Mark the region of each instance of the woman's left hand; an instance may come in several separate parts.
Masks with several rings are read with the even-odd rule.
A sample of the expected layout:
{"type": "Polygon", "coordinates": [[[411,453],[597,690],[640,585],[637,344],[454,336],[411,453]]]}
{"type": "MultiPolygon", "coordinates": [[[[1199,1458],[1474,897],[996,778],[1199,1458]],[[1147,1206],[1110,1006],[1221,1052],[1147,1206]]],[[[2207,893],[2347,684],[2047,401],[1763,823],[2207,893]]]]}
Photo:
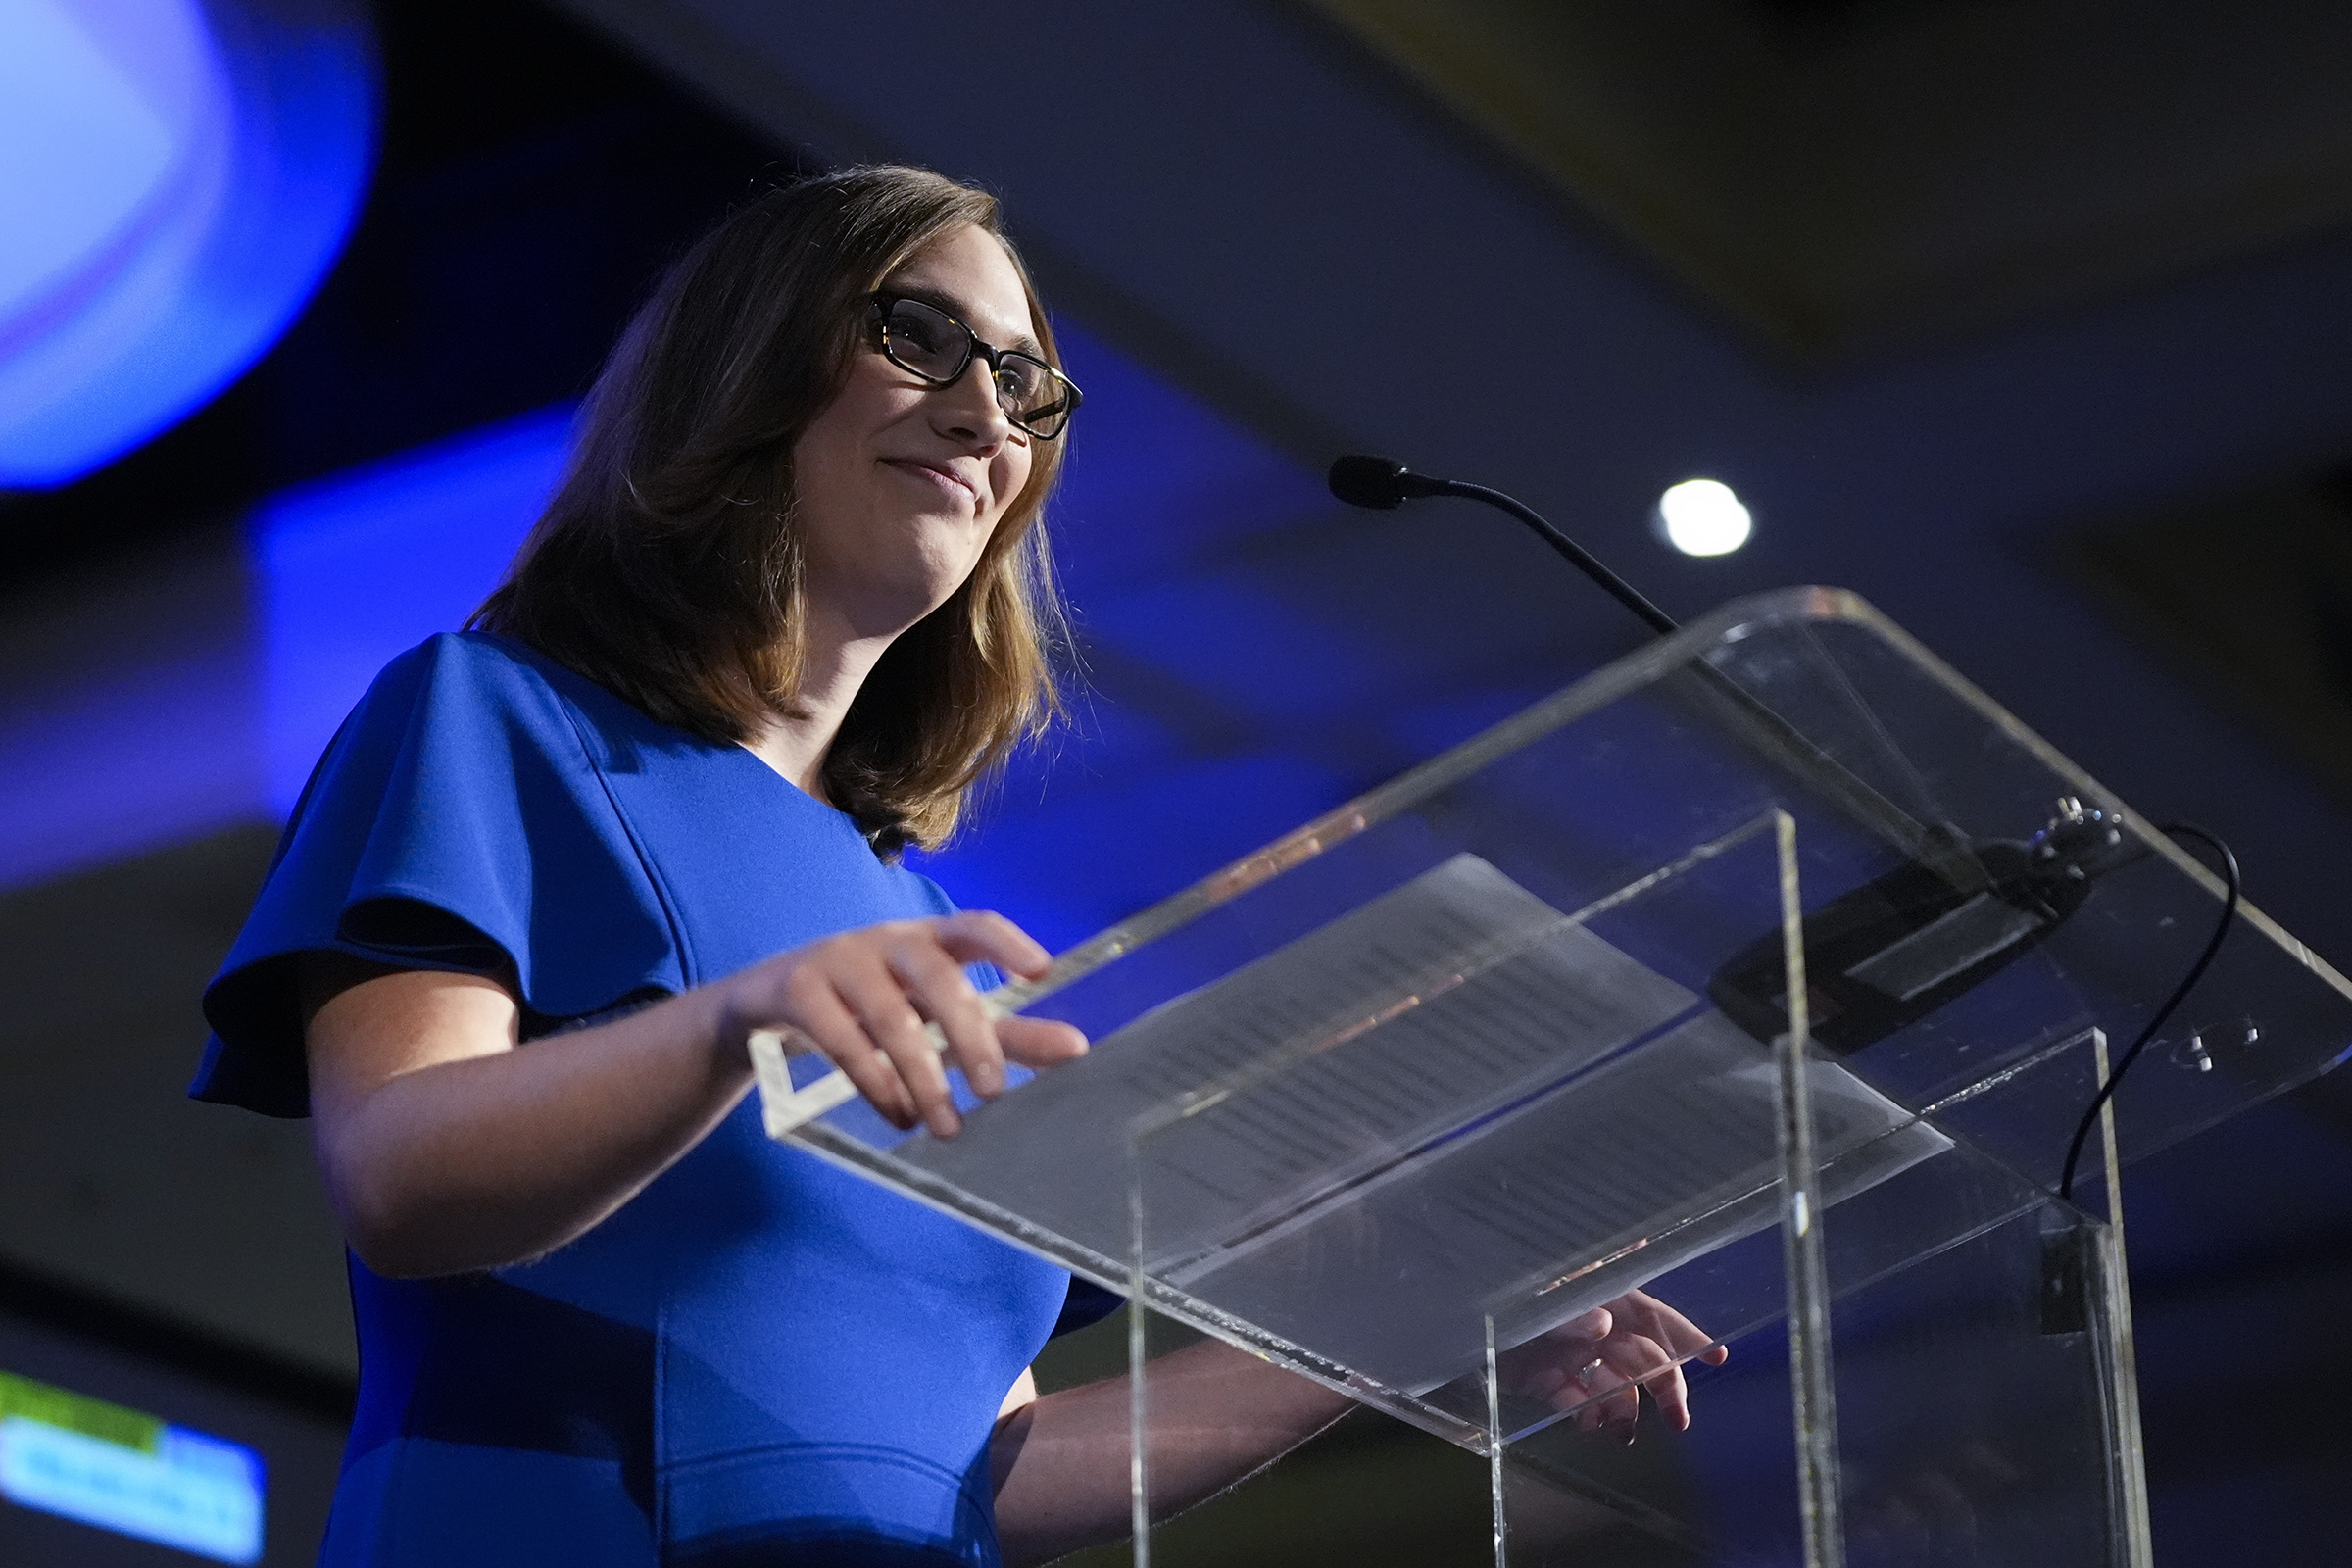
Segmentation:
{"type": "Polygon", "coordinates": [[[1575,1423],[1579,1431],[1607,1430],[1633,1442],[1642,1389],[1648,1389],[1661,1413],[1677,1432],[1690,1426],[1688,1391],[1680,1363],[1693,1356],[1713,1366],[1728,1360],[1728,1350],[1673,1307],[1638,1290],[1581,1315],[1498,1355],[1497,1362],[1504,1392],[1543,1399],[1558,1410],[1577,1409],[1575,1423]]]}

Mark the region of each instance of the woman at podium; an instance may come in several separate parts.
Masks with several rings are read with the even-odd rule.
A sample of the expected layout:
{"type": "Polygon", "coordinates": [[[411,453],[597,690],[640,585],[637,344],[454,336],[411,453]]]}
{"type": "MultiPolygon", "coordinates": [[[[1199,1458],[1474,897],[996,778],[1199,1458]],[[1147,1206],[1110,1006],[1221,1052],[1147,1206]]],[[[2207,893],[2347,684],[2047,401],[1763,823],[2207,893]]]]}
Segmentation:
{"type": "MultiPolygon", "coordinates": [[[[915,169],[866,168],[804,181],[747,202],[682,259],[627,330],[586,405],[570,468],[504,582],[464,632],[436,637],[386,667],[318,763],[251,917],[205,1002],[214,1034],[194,1093],[274,1115],[307,1115],[349,1244],[363,1386],[322,1559],[331,1565],[972,1564],[1040,1559],[1125,1530],[1127,1395],[1115,1383],[1038,1398],[1025,1368],[1055,1328],[1091,1310],[1065,1272],[764,1137],[748,1094],[747,1033],[787,1028],[814,1043],[887,1119],[953,1136],[960,1107],[1086,1049],[1068,1025],[984,1013],[972,971],[1040,972],[1046,953],[1001,916],[962,911],[897,857],[950,833],[975,781],[1056,710],[1050,656],[1059,620],[1039,520],[1079,397],[991,197],[915,169]],[[926,1045],[926,1020],[951,1042],[945,1063],[926,1045]]],[[[1262,1464],[1341,1413],[1340,1396],[1210,1344],[1187,1352],[1154,1403],[1193,1437],[1155,1459],[1155,1494],[1179,1506],[1262,1464]]],[[[1582,1371],[1666,1390],[1655,1340],[1621,1332],[1582,1371]]]]}

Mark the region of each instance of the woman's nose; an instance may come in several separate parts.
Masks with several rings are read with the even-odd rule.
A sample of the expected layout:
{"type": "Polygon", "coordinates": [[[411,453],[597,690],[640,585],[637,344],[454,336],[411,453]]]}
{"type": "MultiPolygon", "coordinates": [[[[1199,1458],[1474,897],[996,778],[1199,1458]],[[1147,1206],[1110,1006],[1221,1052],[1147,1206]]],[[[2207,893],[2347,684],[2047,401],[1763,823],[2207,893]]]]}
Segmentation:
{"type": "Polygon", "coordinates": [[[1004,441],[1013,428],[998,398],[993,368],[979,355],[974,353],[961,377],[952,384],[937,389],[935,396],[942,400],[954,422],[951,427],[955,433],[989,444],[1004,441]]]}

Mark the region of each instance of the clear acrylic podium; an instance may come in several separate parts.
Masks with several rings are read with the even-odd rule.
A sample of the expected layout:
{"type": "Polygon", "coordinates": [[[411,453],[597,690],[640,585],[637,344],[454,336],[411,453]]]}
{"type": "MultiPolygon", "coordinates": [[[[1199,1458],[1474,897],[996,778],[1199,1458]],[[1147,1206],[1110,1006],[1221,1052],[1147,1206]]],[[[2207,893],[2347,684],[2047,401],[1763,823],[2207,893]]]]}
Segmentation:
{"type": "MultiPolygon", "coordinates": [[[[2352,1043],[2352,986],[2249,906],[2208,974],[2125,1079],[2084,1151],[2071,1202],[2055,1195],[2068,1145],[2109,1067],[2180,980],[2216,925],[2224,889],[2202,866],[1853,596],[1806,588],[1733,603],[1063,955],[1044,981],[1001,992],[1005,1006],[1077,1023],[1096,1050],[978,1109],[954,1141],[898,1133],[855,1102],[819,1112],[821,1061],[756,1050],[770,1131],[1127,1294],[1140,1369],[1149,1311],[1332,1388],[1488,1458],[1497,1564],[2137,1565],[2149,1562],[2118,1168],[2329,1067],[2352,1043]],[[1730,1355],[1686,1361],[1693,1424],[1674,1433],[1645,1398],[1632,1449],[1587,1314],[1637,1290],[1678,1311],[1730,1355]]],[[[1135,1518],[1148,1522],[1172,1437],[1153,1426],[1154,1377],[1136,1378],[1135,1518]]]]}

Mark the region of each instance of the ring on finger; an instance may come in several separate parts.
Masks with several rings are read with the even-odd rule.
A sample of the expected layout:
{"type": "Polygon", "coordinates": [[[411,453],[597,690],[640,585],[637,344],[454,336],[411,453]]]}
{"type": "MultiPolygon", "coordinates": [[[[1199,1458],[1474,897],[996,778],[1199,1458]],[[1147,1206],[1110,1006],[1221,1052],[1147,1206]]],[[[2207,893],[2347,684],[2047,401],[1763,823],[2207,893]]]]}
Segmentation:
{"type": "Polygon", "coordinates": [[[1588,1393],[1592,1390],[1595,1376],[1605,1364],[1603,1358],[1595,1358],[1579,1368],[1574,1375],[1576,1380],[1588,1393]]]}

